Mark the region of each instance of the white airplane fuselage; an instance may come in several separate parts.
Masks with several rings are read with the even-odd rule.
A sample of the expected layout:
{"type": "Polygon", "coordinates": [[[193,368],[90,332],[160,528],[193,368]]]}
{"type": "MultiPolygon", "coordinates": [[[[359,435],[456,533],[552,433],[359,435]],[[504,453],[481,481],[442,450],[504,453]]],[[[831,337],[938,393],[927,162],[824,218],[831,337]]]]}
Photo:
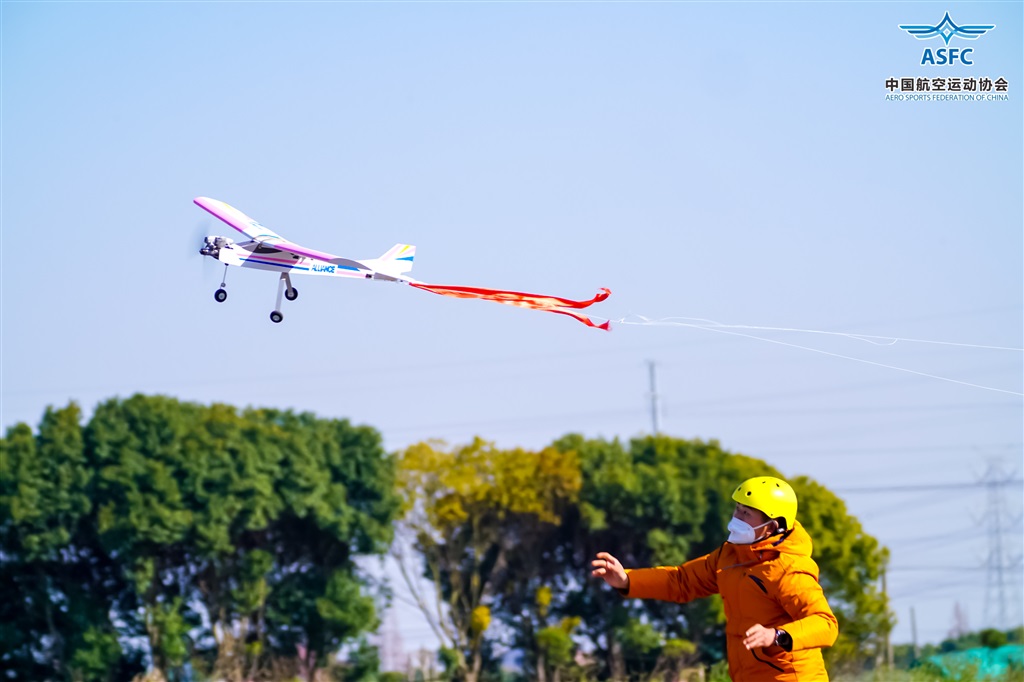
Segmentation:
{"type": "Polygon", "coordinates": [[[333,264],[262,246],[259,241],[251,241],[236,243],[224,237],[209,236],[206,241],[208,245],[201,253],[217,260],[225,265],[293,274],[365,279],[375,279],[376,273],[369,269],[361,270],[351,266],[333,264]]]}

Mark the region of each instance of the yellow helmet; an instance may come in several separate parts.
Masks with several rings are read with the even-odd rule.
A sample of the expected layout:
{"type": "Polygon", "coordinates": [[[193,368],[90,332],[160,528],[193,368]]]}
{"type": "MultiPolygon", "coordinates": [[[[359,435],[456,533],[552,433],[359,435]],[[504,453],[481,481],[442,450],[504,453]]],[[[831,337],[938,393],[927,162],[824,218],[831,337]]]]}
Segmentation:
{"type": "Polygon", "coordinates": [[[738,486],[732,496],[734,501],[758,510],[767,515],[769,519],[781,518],[785,521],[786,529],[792,529],[797,511],[797,497],[791,486],[784,480],[768,476],[749,478],[738,486]]]}

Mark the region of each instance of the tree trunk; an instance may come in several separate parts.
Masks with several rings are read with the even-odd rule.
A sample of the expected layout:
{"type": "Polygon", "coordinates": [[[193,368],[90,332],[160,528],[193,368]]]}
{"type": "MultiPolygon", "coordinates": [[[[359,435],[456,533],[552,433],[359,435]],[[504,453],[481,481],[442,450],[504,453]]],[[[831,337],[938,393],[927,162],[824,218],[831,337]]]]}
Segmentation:
{"type": "Polygon", "coordinates": [[[466,682],[478,682],[482,665],[482,655],[478,647],[473,656],[472,667],[467,671],[466,678],[466,682]]]}
{"type": "Polygon", "coordinates": [[[615,636],[614,631],[608,633],[609,653],[609,669],[612,680],[623,680],[626,678],[625,665],[623,657],[621,645],[615,636]]]}

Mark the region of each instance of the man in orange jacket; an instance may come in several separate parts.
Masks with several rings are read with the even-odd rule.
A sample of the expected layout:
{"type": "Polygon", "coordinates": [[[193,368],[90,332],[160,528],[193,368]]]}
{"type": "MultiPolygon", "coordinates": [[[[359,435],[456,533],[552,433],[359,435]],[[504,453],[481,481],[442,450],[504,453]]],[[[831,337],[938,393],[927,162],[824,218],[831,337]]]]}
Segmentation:
{"type": "Polygon", "coordinates": [[[731,496],[737,503],[732,520],[728,523],[729,539],[715,551],[676,567],[625,569],[615,557],[602,551],[592,563],[592,576],[600,577],[627,597],[655,599],[682,603],[717,593],[722,595],[725,612],[729,674],[734,682],[815,682],[828,680],[820,649],[834,644],[839,628],[818,581],[819,570],[811,558],[812,539],[796,519],[797,501],[795,493],[787,482],[773,477],[756,477],[743,482],[731,496]]]}

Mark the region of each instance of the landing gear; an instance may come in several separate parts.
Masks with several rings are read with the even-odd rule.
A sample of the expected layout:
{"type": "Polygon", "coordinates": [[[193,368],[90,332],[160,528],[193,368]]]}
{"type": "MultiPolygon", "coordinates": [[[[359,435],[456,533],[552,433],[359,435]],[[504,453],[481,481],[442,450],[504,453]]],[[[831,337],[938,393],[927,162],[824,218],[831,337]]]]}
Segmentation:
{"type": "Polygon", "coordinates": [[[215,291],[214,296],[215,300],[219,303],[223,303],[227,299],[226,284],[226,277],[228,266],[226,263],[224,267],[224,272],[222,277],[222,281],[219,289],[215,291]]]}
{"type": "MultiPolygon", "coordinates": [[[[284,317],[281,310],[282,304],[282,297],[290,301],[295,301],[298,297],[298,290],[292,286],[288,272],[281,272],[280,275],[275,308],[270,314],[270,318],[273,323],[277,324],[282,322],[284,317]]],[[[215,302],[222,303],[228,299],[228,293],[226,289],[226,275],[228,266],[226,263],[224,273],[220,287],[214,293],[215,302]]]]}
{"type": "Polygon", "coordinates": [[[275,323],[280,323],[283,319],[283,315],[280,310],[282,301],[282,293],[287,300],[292,301],[298,297],[298,291],[291,284],[290,277],[287,272],[282,272],[280,276],[275,309],[270,313],[270,319],[275,323]]]}

